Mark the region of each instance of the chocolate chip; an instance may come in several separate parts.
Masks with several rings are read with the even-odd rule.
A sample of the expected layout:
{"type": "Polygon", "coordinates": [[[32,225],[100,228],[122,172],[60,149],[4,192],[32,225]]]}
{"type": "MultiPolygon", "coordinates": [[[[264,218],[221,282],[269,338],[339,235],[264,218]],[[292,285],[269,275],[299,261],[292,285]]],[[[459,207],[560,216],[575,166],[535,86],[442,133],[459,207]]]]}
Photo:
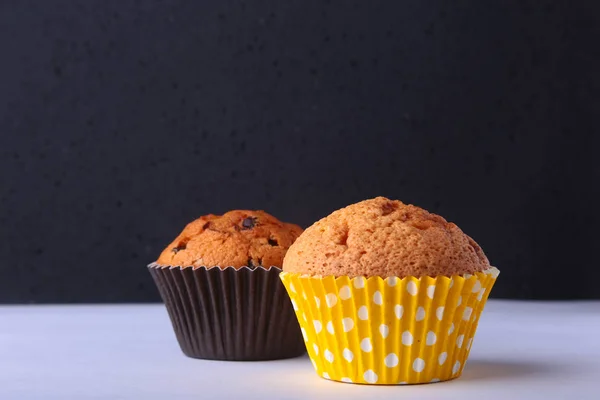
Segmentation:
{"type": "Polygon", "coordinates": [[[183,250],[185,250],[187,246],[187,242],[180,242],[177,246],[177,247],[172,248],[172,252],[176,254],[180,251],[183,250]]]}
{"type": "Polygon", "coordinates": [[[393,202],[387,202],[382,205],[382,211],[384,216],[387,215],[391,214],[393,212],[397,209],[397,204],[393,202]]]}
{"type": "Polygon", "coordinates": [[[205,230],[209,228],[211,223],[209,222],[211,221],[207,222],[203,225],[202,229],[205,230]]]}
{"type": "Polygon", "coordinates": [[[279,246],[279,245],[276,239],[269,238],[268,241],[269,245],[274,246],[279,246]]]}
{"type": "Polygon", "coordinates": [[[429,220],[415,220],[410,222],[410,225],[417,229],[422,230],[426,230],[430,228],[436,224],[433,221],[429,220]]]}
{"type": "Polygon", "coordinates": [[[242,222],[242,226],[244,230],[252,229],[257,223],[257,218],[255,217],[246,217],[242,222]]]}
{"type": "Polygon", "coordinates": [[[254,262],[250,257],[247,262],[247,267],[251,269],[254,269],[259,266],[259,265],[254,262]]]}

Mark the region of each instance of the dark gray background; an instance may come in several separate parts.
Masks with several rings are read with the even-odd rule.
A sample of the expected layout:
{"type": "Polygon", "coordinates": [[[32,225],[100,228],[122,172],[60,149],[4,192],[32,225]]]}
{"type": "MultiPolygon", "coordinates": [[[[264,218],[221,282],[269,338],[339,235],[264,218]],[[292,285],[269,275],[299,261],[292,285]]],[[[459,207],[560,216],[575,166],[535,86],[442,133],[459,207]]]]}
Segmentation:
{"type": "Polygon", "coordinates": [[[234,208],[264,209],[282,219],[305,225],[347,204],[378,195],[402,199],[443,215],[476,239],[502,273],[493,296],[521,298],[600,298],[597,250],[599,241],[598,144],[600,105],[599,1],[522,1],[209,1],[3,0],[0,7],[0,302],[70,302],[159,301],[158,295],[145,268],[188,221],[206,213],[221,213],[234,208]]]}

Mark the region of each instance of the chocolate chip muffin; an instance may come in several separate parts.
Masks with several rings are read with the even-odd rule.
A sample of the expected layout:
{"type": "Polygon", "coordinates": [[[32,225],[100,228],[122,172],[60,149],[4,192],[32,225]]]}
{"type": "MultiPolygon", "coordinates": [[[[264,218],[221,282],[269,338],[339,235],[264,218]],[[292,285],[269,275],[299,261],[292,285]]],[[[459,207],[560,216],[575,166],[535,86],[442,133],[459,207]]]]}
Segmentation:
{"type": "Polygon", "coordinates": [[[233,210],[228,212],[221,216],[211,214],[201,217],[187,225],[183,231],[161,254],[156,263],[162,265],[224,267],[231,266],[237,269],[243,266],[254,268],[260,266],[267,268],[274,266],[281,268],[284,256],[289,247],[303,230],[297,225],[282,222],[264,211],[233,210]]]}
{"type": "Polygon", "coordinates": [[[188,224],[178,237],[162,252],[157,261],[148,266],[165,304],[181,349],[189,357],[208,359],[246,361],[269,360],[294,357],[304,354],[305,348],[291,302],[279,277],[283,259],[287,250],[302,231],[299,226],[282,222],[263,211],[233,210],[221,216],[206,215],[188,224]]]}
{"type": "Polygon", "coordinates": [[[415,206],[382,197],[379,197],[354,204],[336,211],[309,227],[290,248],[286,256],[283,269],[288,272],[325,276],[367,276],[394,277],[448,276],[479,272],[490,268],[489,262],[479,245],[456,225],[447,221],[442,217],[415,206]]]}
{"type": "Polygon", "coordinates": [[[435,382],[457,378],[462,372],[469,354],[481,313],[499,272],[489,262],[479,245],[455,225],[418,207],[381,197],[351,205],[334,212],[305,230],[287,252],[280,276],[293,302],[309,355],[318,374],[325,379],[351,383],[374,384],[411,384],[435,382]]]}

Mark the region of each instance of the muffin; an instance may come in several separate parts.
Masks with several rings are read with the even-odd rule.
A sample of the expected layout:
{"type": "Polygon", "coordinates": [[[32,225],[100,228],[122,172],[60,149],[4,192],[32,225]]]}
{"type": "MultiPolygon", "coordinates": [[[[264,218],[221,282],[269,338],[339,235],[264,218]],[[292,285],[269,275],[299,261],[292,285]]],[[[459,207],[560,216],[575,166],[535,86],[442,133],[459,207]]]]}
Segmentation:
{"type": "Polygon", "coordinates": [[[408,384],[434,382],[452,379],[461,375],[470,350],[480,315],[499,271],[491,266],[480,246],[453,223],[413,205],[380,197],[357,203],[336,211],[307,228],[289,249],[284,260],[281,278],[292,300],[309,355],[318,374],[326,379],[367,384],[408,384]]]}
{"type": "Polygon", "coordinates": [[[207,359],[244,361],[277,359],[295,357],[304,353],[305,348],[292,305],[279,278],[283,259],[289,247],[303,230],[299,226],[282,222],[263,211],[234,210],[221,215],[205,215],[188,224],[178,237],[164,249],[157,261],[148,266],[165,304],[182,351],[189,357],[207,359]]]}

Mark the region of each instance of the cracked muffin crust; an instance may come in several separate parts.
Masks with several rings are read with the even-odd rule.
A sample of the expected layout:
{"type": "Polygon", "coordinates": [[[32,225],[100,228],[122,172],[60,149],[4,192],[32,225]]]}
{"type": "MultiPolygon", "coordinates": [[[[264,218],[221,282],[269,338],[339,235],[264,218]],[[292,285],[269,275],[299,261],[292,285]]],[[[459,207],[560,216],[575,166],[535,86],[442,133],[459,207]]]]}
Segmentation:
{"type": "Polygon", "coordinates": [[[274,266],[281,268],[284,256],[289,247],[302,232],[302,228],[296,225],[282,222],[264,211],[234,210],[226,213],[221,216],[211,214],[203,216],[188,224],[178,237],[162,252],[156,263],[160,265],[222,267],[232,266],[238,269],[244,265],[253,268],[260,266],[267,268],[274,266]]]}
{"type": "Polygon", "coordinates": [[[489,261],[477,243],[454,224],[437,215],[418,207],[382,197],[378,197],[353,204],[341,209],[318,221],[304,231],[289,249],[284,260],[283,270],[287,272],[306,274],[316,276],[377,276],[384,277],[395,276],[399,277],[414,276],[445,276],[470,274],[490,268],[489,261]]]}

